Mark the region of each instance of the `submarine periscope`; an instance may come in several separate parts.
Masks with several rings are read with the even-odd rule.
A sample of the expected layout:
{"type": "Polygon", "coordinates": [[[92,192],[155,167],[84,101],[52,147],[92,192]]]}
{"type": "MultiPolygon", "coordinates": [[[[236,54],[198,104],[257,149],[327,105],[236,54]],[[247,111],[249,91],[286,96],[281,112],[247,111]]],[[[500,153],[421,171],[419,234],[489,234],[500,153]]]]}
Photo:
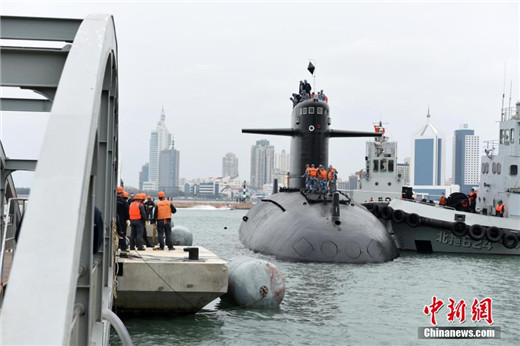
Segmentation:
{"type": "Polygon", "coordinates": [[[383,224],[363,206],[351,200],[347,194],[339,191],[321,201],[316,194],[304,191],[305,179],[299,175],[304,173],[306,164],[311,164],[328,166],[328,150],[329,138],[352,137],[379,137],[382,133],[336,130],[330,129],[331,121],[328,103],[315,97],[301,101],[294,105],[291,120],[292,128],[282,129],[243,129],[241,133],[292,136],[290,165],[291,177],[288,188],[283,188],[258,202],[243,218],[239,231],[240,241],[251,250],[276,257],[281,260],[300,262],[367,263],[379,263],[393,260],[400,255],[393,240],[383,224]]]}

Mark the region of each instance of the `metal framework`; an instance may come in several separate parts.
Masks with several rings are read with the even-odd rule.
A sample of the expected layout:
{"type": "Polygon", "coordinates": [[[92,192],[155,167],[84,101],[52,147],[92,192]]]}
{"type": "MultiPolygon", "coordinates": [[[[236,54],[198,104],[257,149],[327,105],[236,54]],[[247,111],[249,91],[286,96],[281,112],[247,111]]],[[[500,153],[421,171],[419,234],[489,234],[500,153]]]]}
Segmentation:
{"type": "MultiPolygon", "coordinates": [[[[68,43],[61,49],[23,48],[1,47],[1,85],[30,89],[44,96],[43,100],[10,98],[1,100],[1,110],[50,111],[49,121],[35,173],[28,206],[21,229],[7,290],[0,315],[1,344],[107,344],[110,326],[102,317],[103,309],[112,307],[113,263],[112,238],[116,207],[116,189],[118,173],[118,98],[117,43],[113,18],[108,15],[92,15],[83,20],[43,18],[0,17],[0,34],[2,39],[55,41],[68,43]],[[104,241],[99,252],[93,253],[94,210],[96,206],[103,214],[104,241]],[[29,326],[25,333],[22,326],[29,326]]],[[[24,163],[9,160],[2,166],[8,169],[19,169],[24,163]]]]}

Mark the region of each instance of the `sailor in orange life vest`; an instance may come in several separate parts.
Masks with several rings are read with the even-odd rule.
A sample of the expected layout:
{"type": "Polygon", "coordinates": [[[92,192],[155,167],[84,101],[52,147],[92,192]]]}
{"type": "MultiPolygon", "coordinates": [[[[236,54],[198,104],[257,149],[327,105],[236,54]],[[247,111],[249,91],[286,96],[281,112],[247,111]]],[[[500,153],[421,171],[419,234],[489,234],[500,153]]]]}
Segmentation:
{"type": "Polygon", "coordinates": [[[130,250],[135,250],[135,246],[137,246],[137,250],[143,251],[145,249],[143,245],[143,240],[145,229],[146,213],[144,207],[142,203],[146,196],[147,195],[139,193],[135,195],[134,200],[130,205],[129,210],[129,214],[131,226],[130,243],[130,250]]]}
{"type": "Polygon", "coordinates": [[[499,217],[503,217],[505,212],[505,205],[504,205],[502,200],[500,200],[499,199],[498,204],[496,207],[496,211],[495,216],[499,217]]]}
{"type": "Polygon", "coordinates": [[[470,194],[468,195],[470,203],[470,206],[471,212],[475,213],[476,212],[475,207],[476,209],[476,205],[477,193],[476,193],[474,188],[472,188],[470,194]]]}
{"type": "Polygon", "coordinates": [[[165,243],[164,240],[164,236],[166,239],[166,245],[170,250],[174,250],[174,249],[171,237],[171,215],[176,213],[176,209],[170,201],[166,200],[164,191],[159,191],[158,195],[159,201],[158,201],[154,210],[154,217],[152,222],[157,222],[157,229],[158,233],[160,250],[164,250],[165,243]]]}

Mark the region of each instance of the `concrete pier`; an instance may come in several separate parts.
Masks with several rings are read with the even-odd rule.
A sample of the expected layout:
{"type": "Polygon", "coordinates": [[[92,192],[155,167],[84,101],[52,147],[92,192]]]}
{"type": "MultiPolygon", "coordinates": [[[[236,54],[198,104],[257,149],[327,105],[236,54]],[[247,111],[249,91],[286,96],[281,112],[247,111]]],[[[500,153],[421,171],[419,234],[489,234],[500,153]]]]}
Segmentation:
{"type": "Polygon", "coordinates": [[[165,250],[161,251],[148,248],[144,251],[130,251],[128,257],[118,257],[117,290],[117,298],[115,302],[118,313],[145,313],[188,314],[197,312],[210,302],[227,292],[228,284],[228,269],[227,262],[219,258],[214,254],[203,247],[199,247],[199,260],[188,260],[188,252],[184,251],[185,246],[176,246],[174,251],[165,250]]]}

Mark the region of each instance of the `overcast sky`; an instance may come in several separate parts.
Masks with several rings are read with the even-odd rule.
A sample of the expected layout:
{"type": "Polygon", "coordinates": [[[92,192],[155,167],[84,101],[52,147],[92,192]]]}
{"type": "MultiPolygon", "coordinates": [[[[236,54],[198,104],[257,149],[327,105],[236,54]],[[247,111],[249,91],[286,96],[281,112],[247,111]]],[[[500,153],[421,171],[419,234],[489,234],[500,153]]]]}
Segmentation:
{"type": "MultiPolygon", "coordinates": [[[[316,87],[324,90],[329,98],[333,129],[371,131],[373,122],[384,121],[391,138],[398,141],[398,162],[411,155],[411,135],[425,124],[429,105],[433,125],[444,133],[447,143],[445,176],[451,177],[451,144],[454,131],[466,122],[483,140],[496,139],[504,86],[504,68],[506,64],[506,105],[509,101],[509,86],[512,81],[512,104],[519,100],[519,1],[499,2],[332,2],[137,2],[15,1],[3,0],[0,5],[3,15],[83,18],[92,13],[110,13],[115,19],[119,53],[120,152],[122,160],[122,176],[127,185],[137,186],[140,168],[148,160],[150,132],[154,129],[164,105],[167,126],[174,135],[176,148],[181,152],[180,177],[191,178],[221,175],[222,156],[231,151],[239,157],[239,175],[249,181],[250,149],[256,140],[267,138],[275,147],[276,152],[290,149],[290,137],[241,134],[241,128],[285,128],[290,126],[291,103],[288,97],[297,90],[299,79],[313,79],[306,69],[309,59],[316,61],[316,87]]],[[[40,114],[20,114],[3,112],[3,143],[8,156],[15,158],[37,158],[48,116],[40,114]]],[[[365,138],[331,139],[329,162],[337,167],[341,178],[364,167],[365,138]]],[[[15,182],[17,186],[30,186],[30,174],[17,174],[15,182]]]]}

